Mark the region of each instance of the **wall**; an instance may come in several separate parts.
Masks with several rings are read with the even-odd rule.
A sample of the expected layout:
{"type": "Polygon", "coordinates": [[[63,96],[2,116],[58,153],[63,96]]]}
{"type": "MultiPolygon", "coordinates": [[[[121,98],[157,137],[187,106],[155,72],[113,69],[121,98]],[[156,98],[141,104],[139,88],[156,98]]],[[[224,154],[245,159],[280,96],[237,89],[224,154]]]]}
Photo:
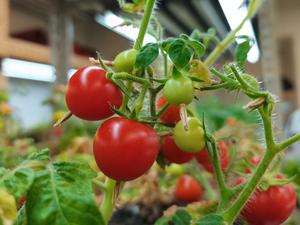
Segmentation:
{"type": "Polygon", "coordinates": [[[281,51],[285,50],[283,54],[284,65],[281,65],[281,73],[288,77],[295,82],[296,88],[295,104],[300,108],[300,31],[299,27],[300,17],[300,0],[277,0],[275,6],[275,15],[276,21],[274,24],[275,33],[277,42],[279,46],[282,46],[281,51]],[[290,60],[284,60],[287,56],[290,60]],[[284,54],[290,54],[285,56],[284,54]]]}

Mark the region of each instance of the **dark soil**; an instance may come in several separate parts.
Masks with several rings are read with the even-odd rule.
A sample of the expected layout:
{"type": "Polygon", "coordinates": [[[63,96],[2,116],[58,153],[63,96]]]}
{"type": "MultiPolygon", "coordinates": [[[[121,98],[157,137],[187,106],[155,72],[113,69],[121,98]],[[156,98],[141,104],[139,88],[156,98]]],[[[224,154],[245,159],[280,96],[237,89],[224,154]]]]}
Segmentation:
{"type": "Polygon", "coordinates": [[[123,208],[118,209],[113,215],[110,221],[109,225],[153,225],[157,219],[161,217],[163,213],[163,211],[167,209],[171,205],[156,205],[151,207],[140,204],[135,204],[133,205],[129,205],[123,208]]]}

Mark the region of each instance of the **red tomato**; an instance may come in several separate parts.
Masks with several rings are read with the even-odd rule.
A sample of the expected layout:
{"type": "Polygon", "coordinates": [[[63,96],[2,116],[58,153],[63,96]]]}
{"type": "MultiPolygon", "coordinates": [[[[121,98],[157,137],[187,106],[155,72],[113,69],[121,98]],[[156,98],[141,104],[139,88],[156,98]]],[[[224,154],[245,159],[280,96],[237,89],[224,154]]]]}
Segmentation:
{"type": "MultiPolygon", "coordinates": [[[[214,171],[213,165],[212,165],[210,156],[208,151],[206,148],[197,153],[196,154],[196,158],[199,164],[200,164],[203,166],[205,170],[211,173],[215,172],[214,171]]],[[[221,164],[221,168],[224,170],[226,169],[229,163],[229,161],[228,148],[226,143],[222,141],[221,141],[218,143],[219,151],[220,149],[219,154],[221,164]]]]}
{"type": "Polygon", "coordinates": [[[177,180],[175,195],[177,200],[187,202],[191,202],[198,201],[201,197],[203,193],[203,190],[201,186],[195,178],[191,176],[187,175],[182,175],[184,176],[180,177],[178,181],[177,180]]]}
{"type": "Polygon", "coordinates": [[[66,94],[66,101],[68,108],[73,114],[82,119],[89,120],[101,120],[110,116],[114,114],[113,113],[110,107],[113,106],[117,108],[121,107],[122,101],[122,94],[118,87],[111,81],[105,78],[106,72],[101,68],[97,66],[86,66],[88,67],[83,67],[76,71],[74,75],[71,78],[68,84],[66,94]]]}
{"type": "Polygon", "coordinates": [[[153,128],[144,124],[124,118],[114,117],[104,122],[98,129],[95,135],[93,148],[96,162],[101,171],[107,176],[118,181],[126,181],[135,179],[144,174],[153,164],[158,154],[160,145],[158,136],[153,128]]]}
{"type": "MultiPolygon", "coordinates": [[[[166,110],[160,117],[161,121],[169,125],[173,125],[179,121],[180,121],[180,107],[172,104],[170,104],[170,105],[166,110]]],[[[159,111],[161,109],[167,104],[167,100],[162,96],[163,95],[159,96],[156,102],[156,106],[159,111]]]]}
{"type": "Polygon", "coordinates": [[[174,163],[181,164],[185,163],[193,159],[194,156],[195,155],[190,153],[182,151],[181,149],[176,146],[173,136],[169,135],[165,136],[164,136],[162,140],[162,149],[164,157],[169,161],[174,163]]]}
{"type": "MultiPolygon", "coordinates": [[[[261,157],[256,155],[254,156],[250,159],[250,163],[254,166],[256,167],[259,163],[261,159],[261,157]]],[[[251,171],[247,166],[245,169],[246,174],[247,173],[251,173],[251,171]]]]}
{"type": "Polygon", "coordinates": [[[296,205],[296,193],[294,189],[291,185],[287,184],[282,186],[273,186],[269,187],[267,191],[262,191],[256,190],[246,204],[242,210],[241,214],[249,224],[254,225],[279,225],[283,223],[291,214],[296,205]]]}

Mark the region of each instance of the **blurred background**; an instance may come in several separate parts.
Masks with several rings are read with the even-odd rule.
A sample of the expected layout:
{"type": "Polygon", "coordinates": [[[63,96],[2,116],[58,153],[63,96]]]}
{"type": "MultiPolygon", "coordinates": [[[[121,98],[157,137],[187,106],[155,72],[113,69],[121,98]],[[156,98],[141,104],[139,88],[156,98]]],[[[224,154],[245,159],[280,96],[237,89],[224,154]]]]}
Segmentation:
{"type": "MultiPolygon", "coordinates": [[[[126,22],[127,18],[135,21],[135,17],[120,11],[118,1],[101,0],[0,0],[0,87],[2,91],[1,100],[2,119],[8,115],[13,122],[7,127],[9,134],[29,133],[40,127],[51,127],[53,120],[61,115],[65,109],[63,93],[65,84],[75,69],[89,63],[88,58],[96,56],[95,52],[99,51],[105,59],[112,60],[119,51],[129,48],[137,36],[138,29],[131,26],[117,26],[126,22]]],[[[244,26],[239,35],[248,35],[256,40],[248,56],[247,71],[257,77],[260,82],[282,100],[277,112],[277,126],[281,132],[287,127],[291,113],[300,107],[300,65],[297,61],[300,57],[300,33],[298,21],[300,21],[300,2],[296,0],[267,0],[256,16],[244,26]]],[[[191,34],[195,28],[204,33],[211,27],[215,28],[219,39],[223,38],[238,25],[246,13],[247,5],[241,5],[242,0],[161,0],[158,4],[157,17],[164,28],[164,37],[177,36],[182,33],[191,34]]],[[[220,122],[216,126],[221,126],[227,117],[236,117],[247,121],[251,120],[248,115],[236,108],[236,105],[243,105],[245,101],[232,94],[224,100],[218,94],[202,99],[203,104],[210,107],[213,120],[220,122]]],[[[234,42],[233,47],[228,49],[217,63],[217,67],[228,61],[234,60],[234,42]]],[[[148,34],[144,42],[152,42],[155,38],[148,34]]]]}

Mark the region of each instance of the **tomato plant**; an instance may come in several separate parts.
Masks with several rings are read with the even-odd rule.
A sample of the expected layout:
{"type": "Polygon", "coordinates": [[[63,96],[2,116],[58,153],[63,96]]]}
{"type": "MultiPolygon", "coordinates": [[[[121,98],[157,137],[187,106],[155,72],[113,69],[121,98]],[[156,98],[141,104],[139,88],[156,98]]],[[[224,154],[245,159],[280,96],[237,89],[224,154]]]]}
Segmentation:
{"type": "MultiPolygon", "coordinates": [[[[173,125],[179,121],[180,121],[180,107],[172,104],[170,104],[160,117],[161,120],[168,125],[173,125]]],[[[168,103],[164,96],[160,95],[162,96],[159,96],[156,102],[156,106],[158,110],[160,110],[168,103]]]]}
{"type": "Polygon", "coordinates": [[[174,130],[174,140],[177,146],[184,151],[189,152],[199,152],[205,146],[204,133],[204,132],[201,121],[197,118],[193,117],[191,117],[187,119],[187,123],[188,127],[186,129],[184,126],[183,121],[178,122],[175,127],[174,130]]]}
{"type": "MultiPolygon", "coordinates": [[[[201,152],[196,153],[196,159],[198,162],[198,163],[202,165],[205,170],[212,173],[214,172],[214,168],[212,164],[212,160],[207,149],[206,148],[200,151],[201,152]]],[[[220,141],[218,144],[219,150],[218,155],[219,153],[220,162],[222,170],[225,170],[228,166],[230,161],[229,158],[228,146],[227,145],[224,141],[220,141]]]]}
{"type": "Polygon", "coordinates": [[[193,177],[189,175],[182,175],[178,180],[176,186],[175,194],[177,200],[185,202],[191,202],[198,201],[201,197],[203,194],[203,189],[196,179],[193,177]]]}
{"type": "Polygon", "coordinates": [[[252,225],[277,225],[281,224],[290,216],[294,209],[296,205],[296,194],[295,190],[291,185],[287,184],[288,185],[276,186],[271,186],[265,191],[256,190],[243,208],[241,213],[244,218],[248,222],[252,225]]]}
{"type": "Polygon", "coordinates": [[[153,128],[141,123],[123,118],[116,118],[116,117],[108,120],[99,127],[94,139],[94,151],[95,159],[101,171],[109,177],[118,181],[126,181],[135,179],[145,173],[153,164],[157,156],[159,149],[159,138],[153,128]]]}
{"type": "Polygon", "coordinates": [[[177,147],[172,136],[168,135],[162,138],[162,151],[165,158],[166,159],[170,162],[181,164],[185,163],[193,159],[195,155],[184,151],[177,147]]]}
{"type": "Polygon", "coordinates": [[[122,94],[118,87],[111,81],[106,78],[106,72],[101,68],[97,66],[86,66],[88,67],[83,67],[76,71],[75,73],[71,78],[68,84],[66,94],[66,102],[69,109],[71,113],[82,119],[89,120],[102,120],[114,114],[110,107],[114,107],[119,108],[122,103],[122,94]]]}
{"type": "MultiPolygon", "coordinates": [[[[156,0],[134,0],[128,8],[126,1],[119,1],[120,6],[128,12],[138,13],[135,19],[141,18],[138,36],[132,48],[117,55],[113,62],[103,59],[98,54],[98,60],[91,60],[92,63],[101,65],[81,67],[70,79],[66,93],[66,102],[71,114],[85,120],[102,120],[93,140],[94,164],[93,170],[86,161],[58,160],[55,150],[50,154],[48,149],[33,152],[21,163],[14,167],[0,168],[0,224],[13,224],[64,225],[69,224],[84,225],[89,224],[108,225],[118,198],[127,182],[140,177],[147,173],[151,179],[146,193],[157,194],[160,184],[170,187],[175,176],[164,176],[166,171],[177,176],[187,170],[193,177],[185,175],[179,179],[176,185],[175,195],[178,200],[187,202],[201,201],[175,211],[168,210],[155,225],[171,223],[184,225],[197,224],[234,224],[239,215],[252,224],[280,224],[288,218],[295,206],[296,195],[289,179],[271,177],[280,171],[278,156],[292,144],[300,140],[300,133],[281,142],[274,137],[272,116],[276,102],[273,94],[265,90],[260,90],[258,80],[245,71],[245,63],[253,41],[245,35],[236,35],[247,21],[254,15],[261,4],[263,0],[250,0],[247,5],[248,11],[237,27],[223,40],[219,40],[214,29],[210,29],[206,32],[195,31],[190,35],[182,34],[178,37],[162,39],[162,28],[153,10],[156,0]],[[245,135],[241,140],[231,135],[222,136],[222,132],[212,129],[208,122],[206,114],[198,115],[193,110],[194,103],[207,97],[202,93],[219,89],[241,93],[248,97],[249,101],[245,108],[250,111],[257,111],[263,123],[264,145],[260,160],[252,159],[248,165],[251,172],[246,175],[232,187],[228,183],[229,179],[245,169],[245,165],[237,170],[234,165],[249,160],[249,150],[235,149],[230,166],[228,147],[225,143],[215,141],[232,139],[232,143],[239,143],[256,142],[245,135]],[[219,71],[212,66],[220,55],[237,39],[236,62],[224,64],[219,71]],[[144,45],[143,41],[151,21],[151,29],[156,41],[144,45]],[[199,167],[191,160],[194,156],[207,171],[214,172],[213,176],[198,171],[199,167]],[[26,196],[26,204],[18,210],[17,203],[22,196],[26,196]],[[177,163],[191,162],[184,165],[167,166],[164,160],[177,163]],[[155,61],[160,65],[162,70],[157,70],[155,61]],[[201,200],[204,188],[206,200],[201,200]],[[160,167],[152,165],[156,162],[160,167]],[[162,179],[172,179],[167,182],[162,179]],[[190,104],[188,111],[185,107],[190,104]],[[252,166],[257,168],[252,171],[252,166]]],[[[239,123],[231,121],[226,128],[234,130],[239,123]]],[[[2,116],[11,114],[6,110],[2,110],[2,116]]],[[[63,116],[58,125],[67,119],[63,116]]],[[[152,202],[158,203],[157,197],[152,202]]],[[[146,197],[142,191],[141,198],[146,197]]]]}

